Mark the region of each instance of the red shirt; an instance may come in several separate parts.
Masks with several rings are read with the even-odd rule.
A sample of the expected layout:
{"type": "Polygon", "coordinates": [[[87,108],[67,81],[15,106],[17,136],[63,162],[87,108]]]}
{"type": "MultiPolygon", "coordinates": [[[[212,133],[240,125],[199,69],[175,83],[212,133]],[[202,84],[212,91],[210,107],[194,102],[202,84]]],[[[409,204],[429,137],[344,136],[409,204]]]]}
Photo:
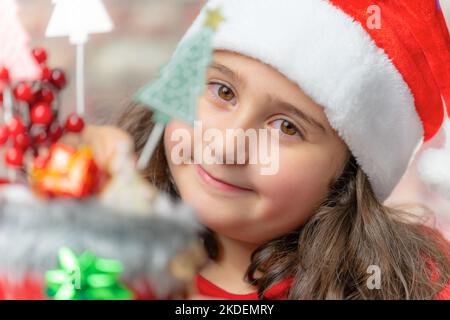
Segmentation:
{"type": "MultiPolygon", "coordinates": [[[[198,273],[196,276],[196,281],[197,287],[199,294],[210,297],[217,298],[232,300],[258,300],[257,292],[246,294],[234,294],[227,291],[217,286],[208,280],[203,277],[198,273]]],[[[293,280],[292,278],[288,278],[273,286],[267,290],[264,295],[265,298],[271,300],[287,300],[287,294],[293,280]]]]}
{"type": "Polygon", "coordinates": [[[436,296],[435,300],[450,300],[450,284],[449,284],[436,296]]]}
{"type": "MultiPolygon", "coordinates": [[[[197,288],[200,294],[206,296],[230,300],[258,300],[257,292],[246,294],[234,294],[227,291],[217,286],[208,280],[203,277],[199,274],[197,274],[196,279],[197,288]]],[[[265,298],[271,300],[286,300],[288,291],[293,280],[292,278],[287,278],[289,279],[284,280],[268,289],[265,294],[265,298]]],[[[436,300],[450,300],[450,284],[435,297],[436,300]]]]}

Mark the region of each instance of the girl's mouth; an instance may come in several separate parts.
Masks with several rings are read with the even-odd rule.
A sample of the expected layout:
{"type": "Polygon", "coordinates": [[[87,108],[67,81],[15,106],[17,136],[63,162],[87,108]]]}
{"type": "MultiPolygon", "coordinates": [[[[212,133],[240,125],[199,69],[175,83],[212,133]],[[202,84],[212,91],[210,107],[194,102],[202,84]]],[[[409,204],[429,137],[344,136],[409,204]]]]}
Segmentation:
{"type": "Polygon", "coordinates": [[[224,181],[216,178],[210,174],[200,165],[195,165],[196,169],[197,172],[201,179],[207,186],[211,186],[216,188],[217,189],[228,192],[249,192],[253,191],[253,190],[241,187],[224,181]]]}

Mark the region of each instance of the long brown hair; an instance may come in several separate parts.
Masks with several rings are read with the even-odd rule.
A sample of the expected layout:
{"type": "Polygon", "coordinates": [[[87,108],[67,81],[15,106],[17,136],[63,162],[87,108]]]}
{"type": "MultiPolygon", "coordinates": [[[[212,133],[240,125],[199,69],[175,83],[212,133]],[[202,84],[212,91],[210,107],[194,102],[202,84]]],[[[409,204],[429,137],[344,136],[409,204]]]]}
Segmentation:
{"type": "MultiPolygon", "coordinates": [[[[245,278],[246,282],[258,286],[258,296],[262,299],[264,291],[274,284],[288,277],[293,277],[293,282],[288,295],[289,299],[433,299],[448,283],[450,273],[449,260],[449,244],[437,230],[427,227],[415,219],[406,211],[385,206],[377,200],[367,177],[351,155],[342,174],[331,187],[329,193],[310,220],[299,228],[281,237],[267,242],[254,251],[245,278]],[[368,266],[378,266],[381,277],[381,289],[368,289],[368,266]]],[[[152,112],[135,104],[127,109],[118,124],[133,136],[137,154],[141,151],[150,132],[153,127],[152,112]]],[[[179,195],[169,170],[163,143],[161,141],[152,160],[145,173],[146,177],[159,188],[175,197],[179,195]]],[[[217,259],[218,248],[214,235],[210,230],[203,235],[205,249],[211,259],[217,259]]]]}

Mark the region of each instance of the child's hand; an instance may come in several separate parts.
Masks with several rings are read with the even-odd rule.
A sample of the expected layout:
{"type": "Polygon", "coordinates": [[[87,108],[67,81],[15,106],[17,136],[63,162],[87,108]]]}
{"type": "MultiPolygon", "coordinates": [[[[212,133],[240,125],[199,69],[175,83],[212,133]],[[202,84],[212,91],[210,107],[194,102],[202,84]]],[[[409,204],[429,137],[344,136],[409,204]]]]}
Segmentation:
{"type": "Polygon", "coordinates": [[[87,126],[79,136],[72,134],[67,135],[60,141],[64,143],[75,146],[82,144],[89,145],[94,155],[94,158],[98,166],[104,170],[112,174],[116,173],[115,162],[116,158],[127,159],[131,162],[134,160],[133,149],[133,142],[131,137],[124,131],[118,128],[111,126],[87,126]]]}
{"type": "Polygon", "coordinates": [[[116,169],[114,165],[114,161],[119,158],[123,159],[128,158],[130,162],[134,160],[133,150],[134,150],[132,138],[124,131],[118,128],[111,126],[88,126],[83,132],[82,136],[83,142],[87,143],[92,148],[94,155],[94,157],[98,165],[111,173],[115,173],[116,169]]]}

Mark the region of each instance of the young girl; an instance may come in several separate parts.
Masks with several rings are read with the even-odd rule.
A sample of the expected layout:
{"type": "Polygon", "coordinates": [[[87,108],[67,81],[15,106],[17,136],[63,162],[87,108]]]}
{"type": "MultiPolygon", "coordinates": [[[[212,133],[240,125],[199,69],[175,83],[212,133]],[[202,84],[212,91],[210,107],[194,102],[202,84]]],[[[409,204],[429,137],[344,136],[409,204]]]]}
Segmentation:
{"type": "MultiPolygon", "coordinates": [[[[175,164],[170,157],[175,144],[171,136],[176,129],[186,129],[193,135],[193,129],[176,119],[168,124],[164,136],[146,172],[146,177],[160,188],[194,206],[207,230],[203,242],[211,260],[197,277],[199,293],[211,297],[231,299],[415,299],[450,298],[448,244],[437,231],[415,222],[404,212],[387,207],[383,203],[402,176],[421,142],[429,140],[441,128],[444,108],[440,97],[449,98],[449,39],[439,10],[434,1],[381,1],[374,8],[373,1],[351,0],[211,0],[187,34],[186,39],[201,26],[206,11],[220,8],[225,20],[214,36],[214,58],[207,74],[206,89],[198,104],[198,117],[204,128],[229,129],[269,128],[279,130],[279,171],[273,175],[260,175],[261,165],[235,162],[224,164],[175,164]],[[371,286],[371,275],[379,275],[380,285],[371,286]]],[[[141,151],[153,126],[151,112],[136,105],[122,117],[121,124],[133,136],[137,151],[141,151]]]]}

